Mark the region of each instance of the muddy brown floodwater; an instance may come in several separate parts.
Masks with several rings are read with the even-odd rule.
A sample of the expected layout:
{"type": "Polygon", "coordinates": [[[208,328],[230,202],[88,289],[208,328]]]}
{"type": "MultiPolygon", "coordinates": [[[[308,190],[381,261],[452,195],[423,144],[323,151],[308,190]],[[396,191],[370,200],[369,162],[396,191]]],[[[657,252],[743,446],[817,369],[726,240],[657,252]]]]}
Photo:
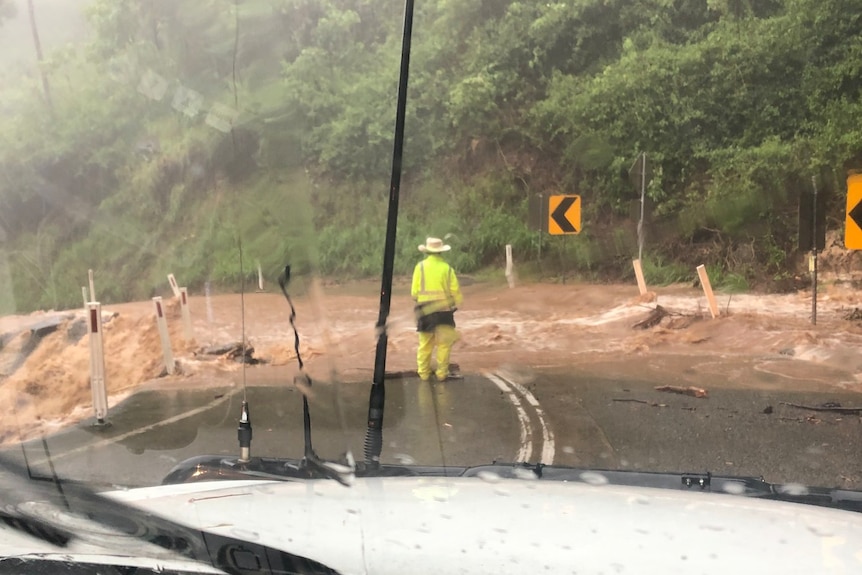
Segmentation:
{"type": "MultiPolygon", "coordinates": [[[[827,389],[862,390],[862,322],[844,319],[861,302],[859,293],[840,282],[826,282],[820,293],[817,326],[810,325],[810,292],[778,295],[718,294],[721,318],[711,319],[702,291],[686,286],[669,286],[640,299],[631,285],[523,284],[513,289],[495,285],[472,285],[464,288],[464,304],[455,316],[462,336],[452,355],[465,373],[504,368],[550,369],[569,366],[587,372],[613,373],[616,378],[636,377],[648,369],[668,374],[669,379],[723,387],[766,385],[791,389],[827,389]],[[658,324],[641,330],[632,326],[650,315],[657,303],[669,313],[658,324]],[[771,374],[773,378],[750,378],[753,371],[771,374]]],[[[241,341],[243,322],[239,295],[190,296],[195,341],[184,342],[178,304],[167,305],[171,340],[182,373],[162,378],[161,350],[150,301],[106,306],[104,312],[115,315],[104,326],[108,392],[113,405],[141,386],[195,387],[281,379],[291,381],[297,370],[289,308],[280,293],[245,293],[245,334],[257,357],[267,364],[243,368],[238,362],[196,353],[201,347],[241,341]]],[[[0,352],[0,364],[19,365],[0,377],[0,404],[15,407],[0,422],[0,438],[6,443],[50,431],[91,416],[88,337],[70,338],[71,318],[50,334],[20,363],[29,331],[8,340],[0,352]]],[[[343,382],[369,382],[373,367],[379,297],[374,283],[366,282],[332,288],[315,288],[295,299],[302,354],[311,375],[327,381],[333,373],[343,382]]],[[[411,303],[404,282],[397,284],[389,324],[388,371],[414,370],[415,336],[411,303]]],[[[0,332],[7,334],[45,312],[41,314],[0,318],[0,332]]]]}

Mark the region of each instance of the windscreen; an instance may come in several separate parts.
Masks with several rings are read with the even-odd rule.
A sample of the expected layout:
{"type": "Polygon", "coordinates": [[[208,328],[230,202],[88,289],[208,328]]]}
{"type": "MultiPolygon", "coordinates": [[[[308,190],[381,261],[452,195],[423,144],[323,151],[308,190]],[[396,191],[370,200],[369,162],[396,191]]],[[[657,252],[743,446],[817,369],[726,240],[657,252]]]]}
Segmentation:
{"type": "Polygon", "coordinates": [[[276,458],[348,486],[356,474],[383,468],[444,473],[495,463],[572,467],[584,482],[603,486],[612,472],[656,472],[761,479],[804,494],[814,487],[862,490],[860,282],[862,278],[862,136],[860,6],[835,0],[679,1],[355,0],[0,0],[0,450],[36,478],[81,482],[99,491],[155,486],[191,457],[211,456],[231,467],[276,458]]]}

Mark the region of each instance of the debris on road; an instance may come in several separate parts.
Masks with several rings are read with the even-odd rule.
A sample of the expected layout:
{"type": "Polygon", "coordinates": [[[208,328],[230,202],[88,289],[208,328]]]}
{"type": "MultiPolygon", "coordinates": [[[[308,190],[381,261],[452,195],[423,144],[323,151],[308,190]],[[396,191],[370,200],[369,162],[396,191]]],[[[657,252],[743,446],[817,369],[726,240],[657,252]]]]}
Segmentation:
{"type": "Polygon", "coordinates": [[[212,355],[235,361],[239,363],[254,364],[262,363],[260,359],[254,357],[254,347],[247,343],[244,347],[241,342],[231,342],[231,343],[200,348],[196,354],[212,355]]]}
{"type": "Polygon", "coordinates": [[[804,409],[814,411],[839,413],[844,414],[857,415],[862,414],[862,406],[846,407],[841,406],[840,403],[834,402],[827,402],[823,404],[815,406],[810,406],[802,404],[797,404],[789,402],[781,402],[781,404],[800,409],[804,409]]]}
{"type": "Polygon", "coordinates": [[[617,402],[627,402],[638,403],[648,405],[655,407],[668,407],[668,404],[659,403],[645,400],[630,398],[613,398],[612,401],[617,402]]]}
{"type": "Polygon", "coordinates": [[[764,414],[772,414],[774,410],[773,409],[772,405],[768,405],[762,412],[764,414]]]}
{"type": "MultiPolygon", "coordinates": [[[[645,318],[632,325],[632,329],[640,329],[645,330],[661,325],[666,328],[672,330],[683,330],[689,328],[692,324],[700,319],[699,316],[691,314],[671,311],[660,305],[656,305],[645,318]]],[[[704,337],[696,341],[688,342],[691,343],[699,343],[709,338],[704,337]]]]}
{"type": "Polygon", "coordinates": [[[862,320],[862,309],[857,307],[852,310],[844,314],[843,317],[844,320],[854,321],[858,321],[862,320]]]}
{"type": "Polygon", "coordinates": [[[658,391],[687,395],[699,398],[703,398],[708,396],[708,393],[706,389],[690,386],[685,387],[668,385],[664,385],[662,386],[656,386],[654,389],[658,391]]]}
{"type": "Polygon", "coordinates": [[[670,315],[666,309],[660,305],[657,305],[649,314],[646,318],[636,323],[631,327],[634,329],[648,329],[657,325],[661,322],[664,317],[670,315]]]}

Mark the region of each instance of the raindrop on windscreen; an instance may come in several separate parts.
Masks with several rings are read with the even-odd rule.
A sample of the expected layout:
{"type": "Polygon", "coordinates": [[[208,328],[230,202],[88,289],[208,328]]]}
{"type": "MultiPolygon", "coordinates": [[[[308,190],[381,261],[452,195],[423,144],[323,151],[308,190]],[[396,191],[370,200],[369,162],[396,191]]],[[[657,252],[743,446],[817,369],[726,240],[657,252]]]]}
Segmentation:
{"type": "Polygon", "coordinates": [[[746,489],[744,483],[733,481],[727,482],[723,485],[723,490],[727,493],[735,495],[741,495],[745,493],[746,489]]]}
{"type": "Polygon", "coordinates": [[[833,537],[833,533],[828,527],[822,526],[808,525],[807,528],[810,532],[819,537],[826,538],[833,537]]]}
{"type": "Polygon", "coordinates": [[[536,473],[530,469],[522,468],[515,468],[513,473],[517,479],[526,480],[536,480],[537,478],[536,473]]]}
{"type": "Polygon", "coordinates": [[[416,460],[407,454],[399,453],[392,456],[399,464],[406,465],[415,465],[416,460]]]}
{"type": "Polygon", "coordinates": [[[605,485],[609,483],[608,479],[603,475],[599,473],[595,472],[588,471],[581,474],[580,477],[581,480],[591,485],[605,485]]]}
{"type": "Polygon", "coordinates": [[[255,531],[248,530],[235,528],[231,530],[231,534],[235,536],[240,539],[247,541],[255,541],[259,539],[259,534],[255,531]]]}
{"type": "Polygon", "coordinates": [[[797,483],[788,483],[790,484],[780,485],[777,489],[779,493],[794,496],[804,496],[809,494],[809,490],[805,485],[797,483]]]}
{"type": "Polygon", "coordinates": [[[574,454],[575,451],[573,447],[571,446],[564,446],[562,449],[563,452],[567,454],[574,454]]]}
{"type": "Polygon", "coordinates": [[[651,502],[650,498],[642,495],[636,495],[629,498],[627,502],[631,503],[643,505],[649,505],[651,502]]]}
{"type": "Polygon", "coordinates": [[[501,481],[501,477],[496,473],[489,471],[480,471],[476,474],[481,480],[490,483],[497,483],[501,481]]]}

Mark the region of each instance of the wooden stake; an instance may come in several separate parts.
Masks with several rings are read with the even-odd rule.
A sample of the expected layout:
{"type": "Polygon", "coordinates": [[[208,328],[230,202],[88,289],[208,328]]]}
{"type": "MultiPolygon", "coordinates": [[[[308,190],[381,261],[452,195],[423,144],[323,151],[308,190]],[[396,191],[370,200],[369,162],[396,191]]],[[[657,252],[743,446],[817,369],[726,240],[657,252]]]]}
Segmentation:
{"type": "Polygon", "coordinates": [[[696,268],[700,281],[708,302],[712,318],[715,318],[719,316],[719,312],[716,299],[711,286],[709,278],[704,265],[702,264],[696,268]]]}

